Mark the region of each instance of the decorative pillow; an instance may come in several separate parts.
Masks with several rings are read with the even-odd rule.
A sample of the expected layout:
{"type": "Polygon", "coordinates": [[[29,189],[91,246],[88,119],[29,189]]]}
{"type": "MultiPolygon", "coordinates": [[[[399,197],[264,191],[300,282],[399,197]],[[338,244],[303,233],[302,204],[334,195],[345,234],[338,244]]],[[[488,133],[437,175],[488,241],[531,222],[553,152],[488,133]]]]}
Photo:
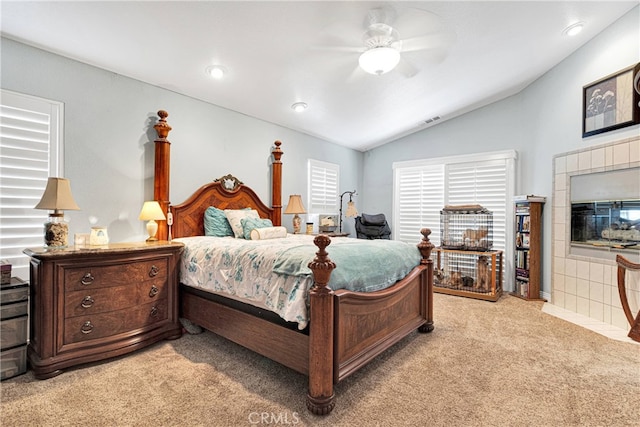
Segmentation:
{"type": "Polygon", "coordinates": [[[257,211],[253,209],[231,210],[227,209],[223,211],[233,231],[234,236],[237,238],[243,238],[244,231],[241,223],[241,219],[246,218],[252,218],[259,219],[259,215],[257,211]]]}
{"type": "Polygon", "coordinates": [[[280,226],[275,227],[255,228],[250,232],[250,238],[253,240],[263,240],[279,238],[283,238],[287,237],[287,231],[286,227],[280,226]]]}
{"type": "Polygon", "coordinates": [[[224,211],[212,206],[207,208],[204,214],[204,230],[206,236],[224,237],[229,236],[235,236],[224,211]]]}
{"type": "Polygon", "coordinates": [[[268,227],[273,227],[272,221],[270,219],[266,219],[258,218],[259,219],[251,218],[241,218],[241,224],[243,228],[243,237],[248,240],[252,239],[251,238],[251,231],[255,229],[267,228],[268,227]]]}

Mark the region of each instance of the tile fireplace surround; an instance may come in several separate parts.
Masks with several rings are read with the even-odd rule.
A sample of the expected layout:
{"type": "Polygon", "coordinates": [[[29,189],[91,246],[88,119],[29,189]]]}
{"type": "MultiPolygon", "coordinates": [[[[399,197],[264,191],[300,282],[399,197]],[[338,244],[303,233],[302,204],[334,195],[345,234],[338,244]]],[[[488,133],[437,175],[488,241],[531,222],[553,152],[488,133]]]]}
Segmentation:
{"type": "MultiPolygon", "coordinates": [[[[554,178],[553,186],[552,237],[552,269],[551,304],[572,312],[627,330],[629,326],[621,306],[617,286],[617,264],[612,260],[571,254],[570,236],[571,176],[640,167],[640,137],[633,137],[610,143],[588,147],[583,149],[554,156],[553,168],[554,178]]],[[[639,281],[634,279],[631,283],[632,293],[629,297],[632,308],[640,301],[639,281]]]]}

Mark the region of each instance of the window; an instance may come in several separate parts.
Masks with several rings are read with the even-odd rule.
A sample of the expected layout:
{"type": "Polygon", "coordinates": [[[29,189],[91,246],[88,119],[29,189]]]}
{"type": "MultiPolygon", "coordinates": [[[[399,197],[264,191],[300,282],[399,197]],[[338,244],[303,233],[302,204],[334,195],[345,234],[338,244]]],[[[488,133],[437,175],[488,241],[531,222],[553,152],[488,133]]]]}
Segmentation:
{"type": "MultiPolygon", "coordinates": [[[[479,204],[493,212],[493,249],[500,250],[510,253],[513,239],[513,219],[511,213],[511,201],[515,190],[515,151],[500,152],[394,163],[394,192],[393,221],[394,239],[414,243],[417,239],[416,234],[420,228],[427,227],[433,230],[429,240],[437,247],[440,243],[440,210],[447,205],[479,204]]],[[[511,277],[511,259],[503,255],[506,277],[511,277]]]]}
{"type": "Polygon", "coordinates": [[[308,198],[307,205],[309,214],[336,213],[339,211],[338,203],[339,165],[315,160],[309,159],[308,164],[308,198]]]}
{"type": "Polygon", "coordinates": [[[0,258],[8,260],[12,265],[12,275],[29,280],[28,259],[22,252],[25,247],[43,246],[43,224],[48,215],[47,211],[33,209],[39,201],[44,191],[49,176],[61,176],[62,166],[62,146],[61,142],[63,103],[56,102],[8,91],[2,89],[0,107],[0,258]]]}

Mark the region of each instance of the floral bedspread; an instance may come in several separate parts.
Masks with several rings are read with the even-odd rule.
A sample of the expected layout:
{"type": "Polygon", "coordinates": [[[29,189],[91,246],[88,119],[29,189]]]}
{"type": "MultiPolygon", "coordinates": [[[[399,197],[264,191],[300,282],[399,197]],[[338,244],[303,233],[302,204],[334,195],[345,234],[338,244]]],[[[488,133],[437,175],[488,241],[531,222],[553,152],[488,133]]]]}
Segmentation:
{"type": "MultiPolygon", "coordinates": [[[[313,258],[317,249],[313,242],[313,236],[288,234],[286,238],[263,240],[248,240],[229,237],[216,237],[202,236],[173,239],[186,244],[181,258],[180,281],[185,285],[215,293],[275,312],[286,321],[297,322],[299,329],[304,329],[308,322],[308,292],[313,284],[313,277],[307,265],[313,258]]],[[[328,285],[334,290],[342,288],[357,291],[373,291],[387,287],[408,274],[421,261],[417,247],[394,241],[369,241],[346,238],[333,238],[327,252],[337,266],[328,285]]]]}

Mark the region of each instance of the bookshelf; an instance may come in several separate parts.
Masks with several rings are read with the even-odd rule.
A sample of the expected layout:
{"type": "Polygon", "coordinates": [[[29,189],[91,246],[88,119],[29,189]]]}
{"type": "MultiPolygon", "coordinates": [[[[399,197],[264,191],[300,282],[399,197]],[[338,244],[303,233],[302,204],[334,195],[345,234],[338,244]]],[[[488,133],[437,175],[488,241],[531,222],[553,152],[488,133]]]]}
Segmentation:
{"type": "Polygon", "coordinates": [[[542,229],[542,210],[546,198],[537,196],[523,196],[515,200],[515,257],[514,261],[515,271],[515,290],[511,294],[527,300],[540,300],[541,263],[542,229]]]}

